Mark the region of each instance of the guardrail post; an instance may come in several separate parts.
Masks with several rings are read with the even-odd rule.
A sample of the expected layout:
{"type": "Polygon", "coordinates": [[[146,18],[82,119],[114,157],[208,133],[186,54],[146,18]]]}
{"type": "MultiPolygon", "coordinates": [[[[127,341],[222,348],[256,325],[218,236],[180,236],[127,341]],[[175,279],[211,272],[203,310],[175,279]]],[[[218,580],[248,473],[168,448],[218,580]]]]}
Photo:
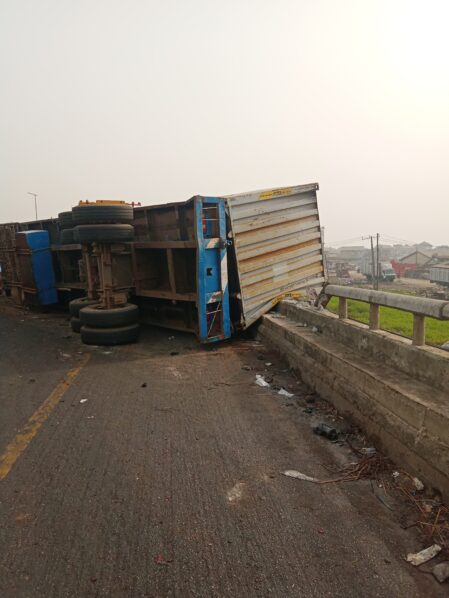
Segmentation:
{"type": "Polygon", "coordinates": [[[413,314],[413,345],[420,346],[425,345],[425,316],[418,314],[413,314]]]}
{"type": "Polygon", "coordinates": [[[370,306],[369,324],[369,328],[372,330],[379,330],[380,326],[380,306],[377,304],[371,303],[370,306]]]}
{"type": "Polygon", "coordinates": [[[348,317],[348,307],[347,298],[343,297],[339,297],[338,315],[340,319],[347,319],[348,317]]]}

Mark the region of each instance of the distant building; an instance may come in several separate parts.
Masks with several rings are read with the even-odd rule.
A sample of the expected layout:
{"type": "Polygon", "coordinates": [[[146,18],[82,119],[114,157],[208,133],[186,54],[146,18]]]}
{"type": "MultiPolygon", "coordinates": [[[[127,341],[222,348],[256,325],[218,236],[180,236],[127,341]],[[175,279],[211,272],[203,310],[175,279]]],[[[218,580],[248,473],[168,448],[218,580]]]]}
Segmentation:
{"type": "Polygon", "coordinates": [[[407,255],[399,259],[398,261],[403,264],[408,264],[418,266],[422,266],[427,264],[432,258],[432,256],[425,252],[417,249],[412,253],[407,255]]]}
{"type": "Polygon", "coordinates": [[[392,266],[398,278],[399,277],[412,275],[412,272],[422,271],[423,277],[427,277],[425,273],[426,266],[428,266],[432,261],[432,256],[425,252],[415,248],[415,251],[397,260],[392,260],[392,266]]]}
{"type": "Polygon", "coordinates": [[[437,258],[440,261],[445,261],[449,259],[449,246],[445,245],[441,246],[437,246],[434,250],[432,255],[437,258]]]}
{"type": "Polygon", "coordinates": [[[435,282],[443,286],[449,287],[449,263],[441,263],[434,266],[430,268],[430,281],[435,282]]]}
{"type": "Polygon", "coordinates": [[[361,260],[366,250],[364,246],[348,246],[344,247],[340,247],[338,250],[339,256],[342,261],[346,261],[351,262],[361,260]]]}

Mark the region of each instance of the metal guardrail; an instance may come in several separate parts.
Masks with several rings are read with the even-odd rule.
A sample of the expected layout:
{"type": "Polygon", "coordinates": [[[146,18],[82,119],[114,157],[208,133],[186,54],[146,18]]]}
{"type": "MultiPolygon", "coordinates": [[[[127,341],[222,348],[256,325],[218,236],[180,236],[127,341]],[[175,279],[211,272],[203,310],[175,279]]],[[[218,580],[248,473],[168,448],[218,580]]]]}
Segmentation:
{"type": "Polygon", "coordinates": [[[411,296],[360,288],[328,284],[323,290],[323,295],[328,298],[333,297],[339,297],[338,317],[342,319],[348,319],[348,299],[358,300],[370,304],[370,311],[369,326],[371,330],[380,330],[380,306],[390,307],[413,314],[413,345],[420,346],[425,345],[425,317],[431,317],[440,320],[449,320],[449,301],[445,301],[411,296]]]}

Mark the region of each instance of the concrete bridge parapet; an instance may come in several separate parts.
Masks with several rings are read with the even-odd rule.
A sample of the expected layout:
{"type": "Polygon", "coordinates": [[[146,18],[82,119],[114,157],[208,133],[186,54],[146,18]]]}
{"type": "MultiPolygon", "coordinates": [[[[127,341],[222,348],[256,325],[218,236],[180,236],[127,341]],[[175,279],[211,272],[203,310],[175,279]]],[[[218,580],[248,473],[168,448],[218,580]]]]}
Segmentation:
{"type": "Polygon", "coordinates": [[[391,458],[440,490],[449,501],[449,353],[429,346],[415,347],[410,340],[379,330],[371,330],[365,325],[341,319],[325,310],[313,308],[292,300],[285,300],[280,304],[278,312],[264,316],[259,327],[259,335],[283,355],[306,383],[364,430],[391,458]]]}

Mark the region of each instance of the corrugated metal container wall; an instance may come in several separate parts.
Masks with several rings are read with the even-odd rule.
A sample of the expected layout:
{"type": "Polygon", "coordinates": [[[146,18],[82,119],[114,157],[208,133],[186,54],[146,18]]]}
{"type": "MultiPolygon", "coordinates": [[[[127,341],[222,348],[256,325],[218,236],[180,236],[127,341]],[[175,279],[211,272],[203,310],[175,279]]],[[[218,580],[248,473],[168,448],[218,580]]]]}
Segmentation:
{"type": "Polygon", "coordinates": [[[445,265],[432,267],[430,270],[430,282],[439,282],[445,284],[449,284],[449,264],[445,265]]]}
{"type": "Polygon", "coordinates": [[[243,319],[242,326],[247,327],[273,306],[282,296],[291,291],[322,284],[325,280],[324,273],[321,232],[317,202],[318,183],[293,187],[268,190],[230,196],[226,197],[234,242],[241,295],[243,319]]]}

